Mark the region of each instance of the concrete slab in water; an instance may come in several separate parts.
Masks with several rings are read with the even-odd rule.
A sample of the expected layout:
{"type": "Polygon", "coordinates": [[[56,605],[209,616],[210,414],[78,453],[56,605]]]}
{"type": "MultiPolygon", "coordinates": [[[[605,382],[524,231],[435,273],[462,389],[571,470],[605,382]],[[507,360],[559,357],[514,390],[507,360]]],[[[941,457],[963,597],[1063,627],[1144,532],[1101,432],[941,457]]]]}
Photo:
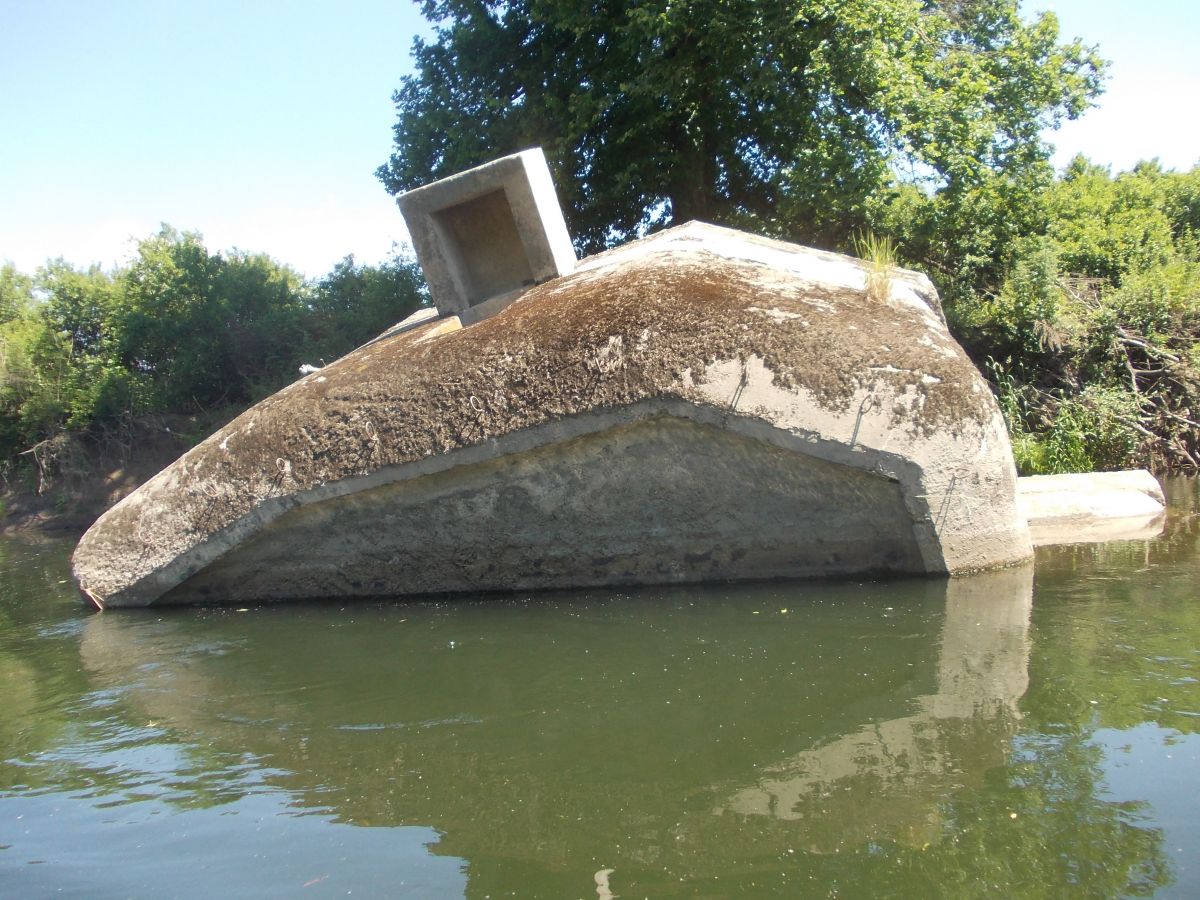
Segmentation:
{"type": "Polygon", "coordinates": [[[1029,525],[1034,545],[1082,543],[1113,540],[1149,539],[1159,535],[1165,524],[1165,498],[1161,487],[1152,474],[1144,470],[1034,476],[1018,479],[1018,504],[1029,525]]]}

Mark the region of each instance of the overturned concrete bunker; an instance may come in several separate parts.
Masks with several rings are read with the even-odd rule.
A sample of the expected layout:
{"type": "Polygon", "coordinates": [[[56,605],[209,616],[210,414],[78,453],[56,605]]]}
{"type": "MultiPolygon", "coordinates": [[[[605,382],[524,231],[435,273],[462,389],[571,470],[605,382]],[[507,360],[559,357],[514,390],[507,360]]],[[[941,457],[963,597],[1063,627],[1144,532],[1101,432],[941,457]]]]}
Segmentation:
{"type": "Polygon", "coordinates": [[[947,331],[932,284],[918,274],[895,270],[882,286],[858,260],[693,222],[580,262],[571,273],[529,288],[490,317],[464,328],[458,316],[427,317],[365,346],[258,404],[188,453],[100,519],[82,539],[72,563],[80,587],[99,604],[240,603],[310,597],[341,597],[827,575],[953,573],[1007,565],[1030,557],[1030,534],[1015,501],[1016,476],[1004,423],[987,384],[947,331]]]}

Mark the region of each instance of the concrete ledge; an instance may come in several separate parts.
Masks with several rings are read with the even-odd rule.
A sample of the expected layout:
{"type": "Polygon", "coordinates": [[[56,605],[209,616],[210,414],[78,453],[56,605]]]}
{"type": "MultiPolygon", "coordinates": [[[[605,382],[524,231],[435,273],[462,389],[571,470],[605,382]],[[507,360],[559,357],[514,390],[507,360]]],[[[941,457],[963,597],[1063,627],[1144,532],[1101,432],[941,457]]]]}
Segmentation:
{"type": "Polygon", "coordinates": [[[1157,536],[1161,532],[1165,519],[1165,497],[1157,480],[1145,469],[1117,472],[1089,473],[1023,477],[1017,480],[1017,505],[1029,523],[1030,533],[1035,546],[1116,540],[1147,539],[1157,536]]]}
{"type": "MultiPolygon", "coordinates": [[[[419,309],[403,320],[361,345],[363,347],[371,345],[388,338],[410,331],[427,324],[439,320],[446,322],[456,318],[442,316],[435,307],[427,307],[419,309]]],[[[456,320],[455,327],[461,327],[461,322],[456,320]]]]}

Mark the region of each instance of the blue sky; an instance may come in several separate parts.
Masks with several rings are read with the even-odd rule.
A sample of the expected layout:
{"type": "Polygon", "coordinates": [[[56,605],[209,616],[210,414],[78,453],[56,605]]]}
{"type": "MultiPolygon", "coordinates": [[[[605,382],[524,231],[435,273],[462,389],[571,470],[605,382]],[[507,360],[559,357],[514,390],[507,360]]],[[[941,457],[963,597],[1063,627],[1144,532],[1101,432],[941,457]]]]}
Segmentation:
{"type": "MultiPolygon", "coordinates": [[[[375,263],[406,237],[398,211],[372,173],[389,155],[394,114],[390,95],[408,70],[412,36],[426,28],[414,4],[401,0],[353,0],[349,2],[226,0],[184,3],[170,0],[0,0],[0,255],[29,273],[51,256],[110,266],[130,256],[134,240],[151,234],[161,221],[203,234],[210,249],[263,251],[315,278],[348,253],[375,263]]],[[[1200,79],[1194,48],[1200,45],[1200,15],[1193,0],[1033,0],[1023,5],[1027,13],[1050,8],[1059,14],[1064,37],[1080,36],[1113,62],[1108,90],[1099,108],[1054,134],[1059,165],[1079,151],[1118,170],[1155,155],[1168,167],[1188,168],[1200,161],[1200,128],[1194,110],[1200,79]]]]}
{"type": "Polygon", "coordinates": [[[1099,46],[1100,55],[1110,61],[1109,79],[1098,107],[1046,136],[1059,148],[1054,158],[1060,167],[1079,151],[1117,171],[1131,168],[1139,160],[1157,157],[1166,168],[1188,169],[1200,162],[1200,121],[1194,112],[1200,92],[1200,67],[1196,49],[1200,44],[1200,5],[1194,0],[1023,0],[1022,9],[1028,13],[1046,9],[1059,15],[1061,39],[1082,38],[1085,43],[1099,46]]]}

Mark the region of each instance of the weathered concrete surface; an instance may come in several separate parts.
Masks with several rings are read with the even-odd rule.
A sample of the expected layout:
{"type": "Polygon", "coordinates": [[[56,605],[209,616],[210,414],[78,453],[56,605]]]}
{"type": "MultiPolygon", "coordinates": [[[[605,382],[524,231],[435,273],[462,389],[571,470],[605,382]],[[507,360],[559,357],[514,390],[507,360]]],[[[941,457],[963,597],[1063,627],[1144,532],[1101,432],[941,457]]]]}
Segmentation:
{"type": "Polygon", "coordinates": [[[925,569],[897,483],[687,419],[661,415],[515,454],[353,494],[338,503],[317,503],[292,510],[163,597],[160,603],[218,600],[233,593],[246,600],[419,592],[469,591],[482,584],[501,589],[533,589],[561,585],[600,585],[731,579],[750,572],[761,578],[852,573],[866,571],[920,573],[925,569]]]}
{"type": "Polygon", "coordinates": [[[1034,545],[1082,543],[1110,540],[1150,539],[1161,533],[1165,523],[1165,499],[1161,486],[1152,474],[1144,470],[1025,477],[1018,479],[1018,504],[1029,525],[1034,545]]]}
{"type": "Polygon", "coordinates": [[[896,271],[883,298],[867,293],[867,269],[856,260],[693,223],[582,262],[573,274],[533,288],[505,310],[468,328],[444,318],[374,342],[269,398],[205,441],[97,522],[77,547],[73,568],[80,587],[107,605],[281,599],[318,592],[350,595],[886,571],[946,573],[1008,565],[1031,555],[1028,531],[1015,502],[1016,478],[1003,420],[985,383],[945,328],[934,291],[924,276],[896,271]],[[293,578],[280,569],[302,564],[306,572],[293,578]]]}

